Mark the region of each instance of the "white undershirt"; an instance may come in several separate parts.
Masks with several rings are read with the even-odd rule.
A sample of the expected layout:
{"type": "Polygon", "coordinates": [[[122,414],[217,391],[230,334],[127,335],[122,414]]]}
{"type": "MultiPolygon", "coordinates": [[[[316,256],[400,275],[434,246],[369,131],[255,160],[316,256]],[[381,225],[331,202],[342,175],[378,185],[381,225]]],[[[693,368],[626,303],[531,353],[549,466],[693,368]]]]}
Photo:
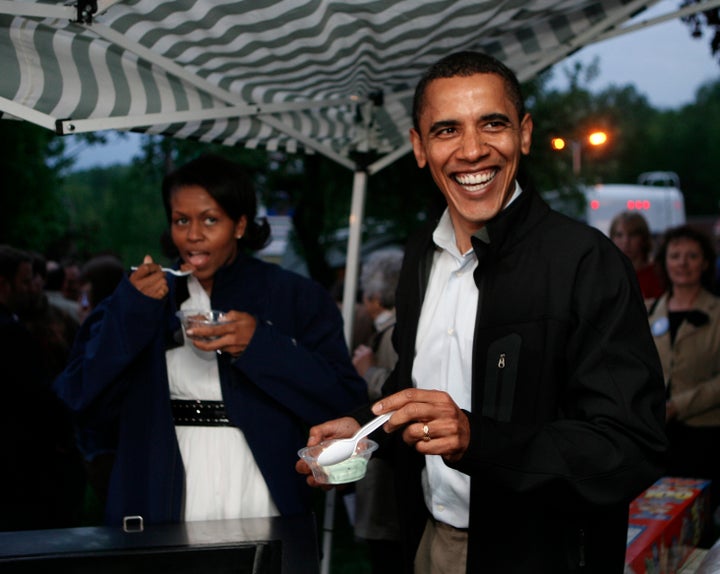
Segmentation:
{"type": "MultiPolygon", "coordinates": [[[[411,375],[415,388],[446,391],[460,408],[471,411],[473,342],[478,299],[478,290],[473,277],[473,272],[477,266],[477,258],[472,248],[465,253],[459,252],[450,215],[447,208],[433,234],[433,239],[438,248],[434,254],[432,267],[419,321],[415,347],[416,354],[411,375]]],[[[422,480],[426,505],[436,520],[458,528],[467,528],[469,523],[470,477],[447,466],[440,455],[427,455],[422,480]]],[[[522,190],[517,184],[508,205],[518,197],[522,190]]]]}
{"type": "MultiPolygon", "coordinates": [[[[185,469],[185,494],[184,521],[245,518],[275,516],[279,514],[242,431],[238,427],[176,426],[176,434],[185,469]]],[[[184,345],[166,352],[166,357],[171,399],[223,400],[219,379],[217,356],[215,352],[204,352],[197,349],[189,340],[184,345]]],[[[210,309],[209,297],[197,280],[189,275],[188,282],[190,297],[180,306],[184,309],[210,309]]]]}
{"type": "MultiPolygon", "coordinates": [[[[472,273],[478,263],[472,248],[463,255],[458,251],[449,214],[446,210],[432,237],[440,249],[436,250],[418,327],[416,342],[416,354],[412,374],[414,387],[447,391],[459,407],[468,410],[471,406],[471,382],[472,347],[478,296],[472,273]]],[[[458,528],[467,528],[469,515],[468,505],[470,489],[470,477],[446,466],[440,455],[428,455],[423,473],[423,483],[426,505],[435,518],[440,521],[458,528]]]]}

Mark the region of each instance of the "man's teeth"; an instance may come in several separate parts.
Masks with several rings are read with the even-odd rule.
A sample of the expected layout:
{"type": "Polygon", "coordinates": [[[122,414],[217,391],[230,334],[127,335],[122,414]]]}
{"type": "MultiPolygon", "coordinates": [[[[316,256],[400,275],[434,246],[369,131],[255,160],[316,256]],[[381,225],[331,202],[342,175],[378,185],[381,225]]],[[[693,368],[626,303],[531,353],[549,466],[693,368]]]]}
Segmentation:
{"type": "Polygon", "coordinates": [[[462,185],[473,186],[477,185],[481,185],[487,183],[493,179],[495,175],[494,171],[493,173],[477,174],[460,174],[456,176],[456,180],[462,185]]]}

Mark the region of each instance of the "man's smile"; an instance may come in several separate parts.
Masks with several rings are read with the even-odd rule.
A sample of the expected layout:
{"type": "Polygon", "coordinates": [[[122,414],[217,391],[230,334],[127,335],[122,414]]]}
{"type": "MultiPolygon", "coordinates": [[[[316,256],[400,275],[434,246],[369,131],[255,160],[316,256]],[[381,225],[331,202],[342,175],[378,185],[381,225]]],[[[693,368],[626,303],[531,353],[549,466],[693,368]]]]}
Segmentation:
{"type": "Polygon", "coordinates": [[[475,192],[480,191],[493,181],[498,171],[497,169],[480,172],[470,173],[459,173],[454,175],[453,178],[456,182],[462,186],[469,192],[475,192]]]}

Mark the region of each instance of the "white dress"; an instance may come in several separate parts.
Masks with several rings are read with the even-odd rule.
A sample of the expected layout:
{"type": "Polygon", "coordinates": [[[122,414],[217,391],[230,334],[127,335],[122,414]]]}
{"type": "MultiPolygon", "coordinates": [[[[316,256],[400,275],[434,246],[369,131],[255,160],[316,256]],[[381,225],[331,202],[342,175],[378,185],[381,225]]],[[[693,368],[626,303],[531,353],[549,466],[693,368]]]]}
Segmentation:
{"type": "MultiPolygon", "coordinates": [[[[279,515],[263,477],[241,430],[236,427],[176,426],[176,434],[185,469],[185,490],[184,517],[185,521],[262,517],[279,515]]],[[[171,399],[223,401],[219,379],[217,353],[199,351],[190,341],[186,340],[184,346],[167,351],[166,356],[171,399]]],[[[194,276],[188,276],[189,298],[180,307],[210,310],[210,298],[194,276]]]]}

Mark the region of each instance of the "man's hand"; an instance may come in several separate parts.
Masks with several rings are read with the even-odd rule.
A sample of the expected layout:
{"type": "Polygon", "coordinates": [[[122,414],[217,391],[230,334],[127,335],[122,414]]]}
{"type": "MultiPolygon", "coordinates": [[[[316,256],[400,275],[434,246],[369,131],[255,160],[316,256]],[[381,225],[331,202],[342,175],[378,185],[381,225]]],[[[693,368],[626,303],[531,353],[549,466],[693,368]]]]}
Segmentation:
{"type": "Polygon", "coordinates": [[[404,442],[423,454],[433,454],[440,455],[449,462],[454,462],[460,459],[466,451],[470,440],[470,425],[466,414],[460,409],[446,392],[433,390],[407,389],[383,398],[373,406],[372,410],[377,415],[394,410],[395,412],[385,425],[386,431],[391,432],[402,429],[402,435],[404,442]]]}

